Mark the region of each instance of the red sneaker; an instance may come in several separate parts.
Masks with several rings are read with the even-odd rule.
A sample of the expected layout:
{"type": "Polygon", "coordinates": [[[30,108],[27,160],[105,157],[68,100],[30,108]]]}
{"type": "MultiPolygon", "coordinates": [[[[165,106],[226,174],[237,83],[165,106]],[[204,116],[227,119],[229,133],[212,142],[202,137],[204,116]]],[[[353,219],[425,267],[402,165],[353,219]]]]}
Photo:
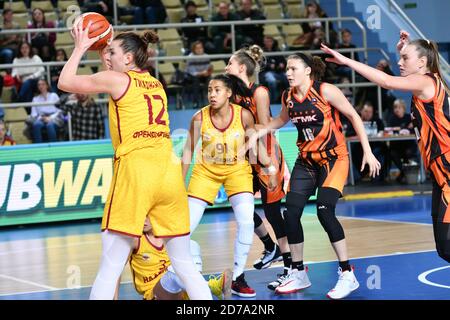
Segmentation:
{"type": "Polygon", "coordinates": [[[232,286],[231,287],[232,293],[241,297],[249,298],[257,296],[255,290],[248,286],[246,282],[244,277],[244,273],[243,273],[238,277],[237,277],[235,281],[232,282],[232,286]]]}

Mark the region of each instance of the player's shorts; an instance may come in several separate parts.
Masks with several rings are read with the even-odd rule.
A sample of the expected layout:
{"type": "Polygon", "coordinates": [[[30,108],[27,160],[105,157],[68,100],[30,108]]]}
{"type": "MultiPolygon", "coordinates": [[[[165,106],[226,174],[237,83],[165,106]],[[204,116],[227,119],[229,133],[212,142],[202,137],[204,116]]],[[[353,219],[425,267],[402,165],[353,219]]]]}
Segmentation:
{"type": "Polygon", "coordinates": [[[216,166],[199,164],[195,164],[191,176],[188,189],[188,196],[202,200],[212,205],[222,184],[229,198],[240,193],[253,193],[253,179],[251,166],[249,164],[241,165],[218,165],[216,166]]]}
{"type": "Polygon", "coordinates": [[[323,161],[319,164],[313,161],[309,161],[301,157],[297,158],[291,176],[288,192],[294,192],[304,195],[308,197],[314,194],[317,188],[322,187],[326,187],[336,189],[342,194],[344,187],[346,183],[349,169],[349,161],[348,154],[323,161]]]}
{"type": "Polygon", "coordinates": [[[153,229],[153,234],[158,237],[172,237],[186,235],[190,233],[188,200],[182,176],[180,160],[172,153],[171,145],[159,148],[145,148],[133,151],[115,160],[114,165],[114,174],[104,212],[102,223],[102,229],[137,237],[141,237],[145,220],[148,215],[153,229]]]}

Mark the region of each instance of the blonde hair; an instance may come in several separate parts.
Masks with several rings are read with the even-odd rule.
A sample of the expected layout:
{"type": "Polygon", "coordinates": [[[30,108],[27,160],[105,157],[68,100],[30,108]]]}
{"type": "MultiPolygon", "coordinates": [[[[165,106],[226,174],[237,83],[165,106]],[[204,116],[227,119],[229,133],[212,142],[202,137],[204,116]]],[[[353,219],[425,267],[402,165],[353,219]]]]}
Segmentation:
{"type": "Polygon", "coordinates": [[[245,47],[238,50],[233,55],[237,60],[240,65],[244,64],[246,67],[246,73],[248,77],[252,76],[256,73],[260,71],[261,68],[265,63],[264,51],[260,46],[256,45],[252,45],[249,47],[245,47]]]}

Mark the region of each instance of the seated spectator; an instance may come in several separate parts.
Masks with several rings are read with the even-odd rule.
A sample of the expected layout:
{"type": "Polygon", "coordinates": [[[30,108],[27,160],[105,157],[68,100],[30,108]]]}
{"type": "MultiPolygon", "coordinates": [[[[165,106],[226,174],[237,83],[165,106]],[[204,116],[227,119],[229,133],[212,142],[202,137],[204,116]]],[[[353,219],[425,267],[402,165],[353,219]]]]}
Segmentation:
{"type": "MultiPolygon", "coordinates": [[[[30,33],[31,39],[30,39],[32,47],[37,51],[35,53],[40,56],[43,61],[51,61],[54,55],[55,51],[56,32],[36,32],[36,33],[30,33]]],[[[55,28],[55,24],[52,20],[47,22],[43,10],[39,8],[35,8],[32,13],[32,21],[28,25],[28,29],[55,28]]]]}
{"type": "Polygon", "coordinates": [[[38,90],[39,94],[33,98],[32,102],[47,102],[48,105],[33,106],[31,114],[32,122],[32,135],[34,144],[43,142],[42,130],[45,128],[47,133],[48,142],[53,142],[57,141],[57,130],[64,125],[64,121],[61,110],[55,106],[59,102],[59,98],[57,94],[49,91],[49,86],[46,80],[40,79],[38,82],[38,90]]]}
{"type": "MultiPolygon", "coordinates": [[[[236,33],[240,34],[243,37],[237,42],[237,47],[242,47],[243,45],[247,45],[256,44],[262,47],[263,45],[264,30],[262,24],[253,24],[248,25],[242,25],[236,27],[236,33]]],[[[238,19],[243,21],[260,20],[265,20],[266,18],[261,11],[256,9],[252,9],[253,4],[252,0],[241,0],[241,10],[237,12],[238,19]]]]}
{"type": "MultiPolygon", "coordinates": [[[[390,156],[392,161],[400,171],[400,175],[395,179],[402,184],[406,183],[406,177],[403,168],[403,164],[412,160],[417,162],[417,145],[415,141],[392,141],[389,148],[390,152],[390,156]]],[[[393,113],[389,118],[387,122],[387,126],[392,128],[391,129],[401,135],[407,135],[414,134],[414,131],[411,116],[410,114],[406,113],[406,106],[405,101],[401,99],[394,100],[393,109],[393,113]]]]}
{"type": "MultiPolygon", "coordinates": [[[[377,86],[372,86],[370,87],[362,88],[357,91],[355,99],[357,105],[361,105],[362,102],[369,101],[374,105],[378,105],[378,90],[377,86]]],[[[383,119],[387,119],[392,111],[393,102],[394,102],[396,98],[392,92],[387,89],[381,88],[381,97],[382,115],[377,115],[383,119]]],[[[377,63],[376,68],[388,74],[393,76],[394,74],[389,65],[389,62],[383,59],[377,63]]],[[[368,80],[361,77],[359,81],[365,82],[369,82],[368,80]]],[[[378,113],[378,110],[375,111],[378,113]]]]}
{"type": "MultiPolygon", "coordinates": [[[[231,30],[230,26],[211,26],[210,29],[210,33],[213,38],[213,42],[215,49],[215,53],[228,53],[232,51],[232,39],[231,30]]],[[[239,19],[234,13],[230,12],[230,4],[226,2],[220,2],[218,6],[218,10],[216,14],[213,15],[211,21],[216,22],[223,22],[239,20],[239,19]]],[[[240,42],[244,41],[243,40],[241,35],[236,34],[236,39],[240,38],[240,42]]]]}
{"type": "Polygon", "coordinates": [[[135,15],[134,20],[134,24],[156,24],[165,22],[167,15],[165,8],[161,0],[130,0],[130,3],[136,8],[134,14],[135,15]]]}
{"type": "MultiPolygon", "coordinates": [[[[279,103],[281,92],[290,86],[289,85],[285,72],[286,70],[286,61],[283,55],[277,56],[268,56],[266,62],[265,68],[259,73],[260,82],[267,86],[269,90],[270,99],[272,103],[279,103]]],[[[269,36],[264,36],[264,52],[273,52],[280,51],[277,41],[273,37],[269,36]]]]}
{"type": "Polygon", "coordinates": [[[88,94],[75,94],[70,96],[67,102],[61,106],[61,110],[66,114],[70,113],[70,119],[72,127],[72,140],[90,140],[103,139],[105,134],[104,118],[102,109],[88,94]]]}
{"type": "MultiPolygon", "coordinates": [[[[191,48],[193,43],[200,40],[203,44],[207,53],[211,53],[214,52],[214,47],[211,41],[209,40],[207,27],[192,27],[188,28],[181,28],[182,34],[185,40],[185,48],[191,48]]],[[[181,23],[200,23],[205,21],[203,17],[197,14],[197,5],[192,1],[186,1],[185,6],[186,16],[181,19],[181,23]]]]}
{"type": "MultiPolygon", "coordinates": [[[[7,34],[3,35],[0,35],[0,53],[1,63],[7,64],[12,63],[19,45],[23,41],[23,36],[20,34],[7,34]]],[[[13,20],[13,13],[11,9],[5,9],[3,12],[3,23],[0,27],[1,30],[9,30],[20,29],[19,25],[13,20]]]]}
{"type": "MultiPolygon", "coordinates": [[[[30,44],[24,41],[19,47],[19,51],[17,57],[13,61],[12,75],[15,79],[17,90],[18,91],[17,102],[31,102],[33,98],[33,92],[35,92],[38,79],[44,75],[45,71],[44,66],[31,66],[21,67],[21,65],[34,63],[35,64],[42,63],[41,58],[37,55],[32,55],[32,49],[30,44]]],[[[30,108],[26,108],[28,115],[31,110],[30,108]]]]}
{"type": "Polygon", "coordinates": [[[192,94],[192,100],[195,108],[203,107],[206,103],[206,87],[213,70],[208,55],[204,53],[204,48],[202,42],[198,41],[193,43],[189,56],[195,56],[199,59],[192,60],[188,60],[186,66],[186,73],[188,76],[187,83],[193,90],[189,90],[192,94]]]}
{"type": "MultiPolygon", "coordinates": [[[[343,29],[341,32],[342,43],[337,43],[339,44],[335,47],[338,49],[350,49],[357,48],[355,47],[357,46],[352,43],[352,34],[350,30],[348,29],[343,29]]],[[[346,77],[351,80],[352,74],[352,69],[348,67],[343,65],[339,65],[336,69],[336,73],[337,75],[342,77],[346,77]]],[[[353,59],[357,61],[359,61],[359,57],[358,52],[353,52],[353,59]]],[[[345,56],[352,59],[352,53],[348,52],[344,52],[346,53],[341,53],[345,56]]]]}
{"type": "Polygon", "coordinates": [[[114,15],[114,1],[112,0],[103,0],[101,1],[84,1],[83,5],[85,13],[86,12],[95,12],[100,14],[104,16],[108,19],[109,22],[113,22],[112,18],[114,15]]]}
{"type": "MultiPolygon", "coordinates": [[[[382,136],[384,132],[384,123],[375,113],[373,103],[372,105],[368,100],[363,106],[360,112],[361,119],[363,122],[366,132],[369,137],[382,136]]],[[[387,152],[387,148],[385,142],[369,142],[373,153],[380,163],[381,167],[380,175],[374,180],[379,181],[383,181],[386,173],[385,162],[387,152]]],[[[363,151],[360,143],[353,143],[351,146],[352,158],[355,169],[355,179],[358,180],[361,166],[362,163],[363,151]]],[[[348,125],[346,135],[350,137],[356,136],[356,132],[350,122],[348,125]]],[[[366,168],[361,175],[363,176],[367,175],[368,170],[366,168]]]]}
{"type": "Polygon", "coordinates": [[[9,136],[7,134],[6,126],[3,120],[0,119],[0,146],[11,146],[16,144],[16,142],[9,136]]]}
{"type": "MultiPolygon", "coordinates": [[[[319,21],[314,21],[310,22],[305,22],[301,24],[303,32],[303,34],[299,35],[293,42],[294,47],[309,48],[313,43],[314,37],[314,31],[319,28],[326,31],[326,23],[319,21]]],[[[304,18],[308,19],[327,18],[327,15],[316,1],[309,1],[306,6],[304,18]]],[[[330,43],[331,47],[334,47],[336,42],[336,35],[333,29],[332,23],[329,23],[330,37],[330,43]]]]}
{"type": "MultiPolygon", "coordinates": [[[[60,65],[62,66],[51,66],[50,69],[51,81],[51,85],[52,91],[57,93],[59,95],[63,94],[64,92],[57,88],[57,84],[59,79],[60,74],[64,66],[65,65],[60,65]]],[[[67,61],[68,59],[67,54],[64,49],[56,49],[55,61],[60,62],[67,61]]]]}

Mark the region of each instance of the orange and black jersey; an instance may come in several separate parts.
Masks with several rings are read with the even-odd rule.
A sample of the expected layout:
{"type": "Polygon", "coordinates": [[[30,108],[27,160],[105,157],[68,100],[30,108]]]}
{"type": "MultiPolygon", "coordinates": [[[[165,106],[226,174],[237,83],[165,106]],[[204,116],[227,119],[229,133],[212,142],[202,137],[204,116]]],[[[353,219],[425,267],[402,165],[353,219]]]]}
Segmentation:
{"type": "Polygon", "coordinates": [[[310,86],[304,98],[300,99],[295,92],[295,88],[288,89],[282,93],[282,102],[283,108],[287,108],[291,121],[296,127],[298,131],[297,145],[302,158],[310,158],[311,160],[318,161],[346,155],[348,154],[339,114],[338,110],[331,106],[321,94],[322,82],[315,81],[311,80],[310,86]]]}
{"type": "Polygon", "coordinates": [[[411,104],[411,115],[421,154],[426,168],[428,168],[432,160],[450,151],[450,104],[449,97],[441,80],[436,74],[428,73],[426,75],[432,78],[435,85],[435,93],[434,97],[428,100],[422,100],[415,96],[413,96],[411,104]]]}
{"type": "MultiPolygon", "coordinates": [[[[256,101],[255,97],[255,93],[258,88],[263,88],[268,91],[267,87],[264,86],[260,84],[252,83],[251,83],[249,87],[251,93],[251,97],[238,97],[237,101],[235,103],[248,110],[252,113],[254,120],[256,124],[259,124],[258,117],[256,101]]],[[[272,117],[272,116],[271,112],[269,107],[270,117],[272,117]]]]}

